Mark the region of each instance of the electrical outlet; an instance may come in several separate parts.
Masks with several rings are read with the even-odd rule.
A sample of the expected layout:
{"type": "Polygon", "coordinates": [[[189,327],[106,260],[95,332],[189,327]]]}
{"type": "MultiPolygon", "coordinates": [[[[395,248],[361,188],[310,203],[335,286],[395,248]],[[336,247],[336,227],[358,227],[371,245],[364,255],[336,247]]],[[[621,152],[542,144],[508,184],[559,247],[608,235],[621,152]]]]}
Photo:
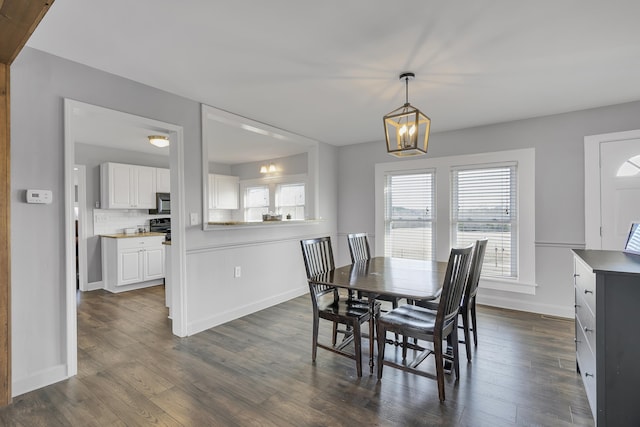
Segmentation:
{"type": "Polygon", "coordinates": [[[194,225],[198,225],[199,223],[199,218],[198,213],[190,213],[190,221],[192,226],[194,225]]]}
{"type": "Polygon", "coordinates": [[[236,266],[234,269],[234,278],[237,278],[241,277],[241,268],[240,266],[236,266]]]}

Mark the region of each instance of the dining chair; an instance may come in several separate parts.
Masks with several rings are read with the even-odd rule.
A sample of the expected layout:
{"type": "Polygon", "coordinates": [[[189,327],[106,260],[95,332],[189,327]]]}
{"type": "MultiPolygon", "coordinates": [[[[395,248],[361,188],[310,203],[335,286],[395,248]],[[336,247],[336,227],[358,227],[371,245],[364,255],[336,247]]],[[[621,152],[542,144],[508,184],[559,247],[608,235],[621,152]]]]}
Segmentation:
{"type": "MultiPolygon", "coordinates": [[[[466,281],[465,289],[460,309],[460,314],[463,324],[459,326],[463,329],[464,339],[459,342],[465,344],[467,358],[468,362],[472,360],[470,338],[470,330],[473,334],[474,346],[477,346],[476,298],[478,290],[478,286],[487,245],[488,239],[482,239],[475,242],[471,261],[469,274],[466,281]],[[468,324],[471,320],[471,326],[468,324]]],[[[415,301],[416,305],[433,310],[437,310],[439,301],[415,301]]]]}
{"type": "Polygon", "coordinates": [[[328,350],[355,360],[357,376],[362,377],[361,324],[369,321],[369,339],[374,339],[374,318],[379,312],[379,303],[373,304],[373,313],[370,312],[369,304],[349,298],[341,300],[337,287],[315,283],[312,278],[324,274],[330,274],[335,267],[330,237],[300,240],[311,297],[313,312],[312,360],[315,364],[318,347],[328,350]],[[319,324],[319,319],[324,319],[333,323],[332,340],[331,346],[318,342],[319,324]],[[344,349],[352,340],[354,344],[354,354],[344,351],[344,349]],[[341,343],[337,344],[337,333],[345,334],[341,343]],[[339,323],[347,327],[343,330],[338,328],[339,323]]]}
{"type": "Polygon", "coordinates": [[[445,400],[444,379],[444,358],[452,361],[456,377],[459,378],[459,353],[457,344],[453,346],[452,356],[443,353],[443,341],[451,336],[452,342],[458,342],[457,329],[458,316],[466,279],[468,274],[473,245],[469,247],[451,250],[447,266],[438,308],[436,312],[419,306],[407,304],[380,316],[377,322],[378,362],[378,379],[381,380],[384,365],[390,366],[433,379],[433,375],[416,367],[429,355],[434,354],[439,398],[441,402],[445,400]],[[388,331],[403,335],[402,363],[398,363],[385,359],[386,335],[388,331]],[[407,336],[421,340],[433,342],[433,350],[426,349],[412,362],[406,362],[407,342],[407,336]]]}
{"type": "MultiPolygon", "coordinates": [[[[369,242],[367,233],[350,233],[347,238],[352,263],[363,260],[367,260],[371,258],[369,242]]],[[[392,306],[394,309],[398,307],[399,298],[386,295],[381,295],[375,298],[379,300],[391,302],[392,306]]],[[[360,293],[358,293],[358,298],[362,297],[360,293]]]]}

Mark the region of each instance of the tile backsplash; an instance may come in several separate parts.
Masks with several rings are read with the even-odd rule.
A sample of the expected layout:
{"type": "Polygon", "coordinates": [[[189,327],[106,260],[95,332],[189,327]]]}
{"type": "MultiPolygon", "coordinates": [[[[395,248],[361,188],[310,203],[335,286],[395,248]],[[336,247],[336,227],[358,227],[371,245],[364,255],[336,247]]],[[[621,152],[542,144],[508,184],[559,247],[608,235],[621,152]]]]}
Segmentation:
{"type": "Polygon", "coordinates": [[[93,209],[93,223],[94,235],[122,233],[125,228],[137,228],[143,225],[148,232],[149,227],[149,220],[152,218],[161,218],[170,217],[170,215],[150,215],[147,210],[124,210],[102,209],[93,209]]]}

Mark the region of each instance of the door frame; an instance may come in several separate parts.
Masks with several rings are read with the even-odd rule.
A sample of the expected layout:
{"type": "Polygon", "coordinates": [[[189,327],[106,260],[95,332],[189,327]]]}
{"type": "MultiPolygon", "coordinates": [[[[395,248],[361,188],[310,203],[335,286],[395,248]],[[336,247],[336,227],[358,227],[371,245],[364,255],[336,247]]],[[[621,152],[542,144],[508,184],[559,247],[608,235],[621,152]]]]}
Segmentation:
{"type": "Polygon", "coordinates": [[[619,141],[633,139],[640,139],[640,130],[635,130],[594,135],[584,136],[585,176],[585,245],[586,249],[602,249],[601,232],[600,234],[602,216],[601,215],[601,152],[600,148],[602,144],[619,141]]]}
{"type": "Polygon", "coordinates": [[[76,164],[74,167],[74,173],[78,190],[78,235],[77,239],[78,255],[78,277],[79,289],[82,291],[88,291],[88,281],[87,248],[87,220],[86,197],[86,166],[76,164]]]}
{"type": "Polygon", "coordinates": [[[70,99],[64,98],[64,130],[65,152],[64,158],[65,196],[65,236],[66,280],[65,310],[66,328],[66,356],[67,378],[77,374],[77,325],[75,247],[74,202],[75,129],[74,124],[75,111],[89,111],[115,121],[122,120],[142,125],[159,132],[169,134],[170,146],[170,165],[172,204],[174,208],[171,213],[172,229],[172,247],[171,256],[172,270],[171,283],[176,285],[172,286],[172,333],[181,337],[187,336],[186,290],[186,268],[185,221],[184,144],[183,127],[70,99]]]}

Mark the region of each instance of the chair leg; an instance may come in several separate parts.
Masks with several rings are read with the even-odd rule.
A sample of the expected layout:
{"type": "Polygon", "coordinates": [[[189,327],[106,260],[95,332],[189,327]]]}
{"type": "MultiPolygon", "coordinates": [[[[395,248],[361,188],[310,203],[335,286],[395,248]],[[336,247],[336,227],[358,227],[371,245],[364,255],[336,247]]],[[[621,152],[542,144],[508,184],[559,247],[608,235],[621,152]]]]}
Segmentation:
{"type": "Polygon", "coordinates": [[[473,297],[470,302],[471,308],[470,306],[471,316],[472,328],[474,340],[474,345],[477,346],[478,339],[477,338],[477,330],[476,309],[476,302],[475,297],[473,297]]]}
{"type": "Polygon", "coordinates": [[[457,320],[456,324],[451,333],[452,337],[451,342],[452,340],[453,364],[454,370],[457,380],[460,376],[459,367],[459,352],[458,335],[457,320]]]}
{"type": "Polygon", "coordinates": [[[443,353],[443,347],[441,339],[435,339],[433,345],[434,343],[434,353],[436,368],[436,377],[438,388],[439,399],[442,403],[445,399],[444,378],[443,353]]]}
{"type": "Polygon", "coordinates": [[[471,351],[470,333],[469,328],[469,311],[466,307],[462,307],[460,315],[461,314],[463,322],[463,328],[465,345],[467,358],[469,362],[472,360],[471,351]]]}
{"type": "Polygon", "coordinates": [[[402,359],[403,361],[406,360],[407,352],[408,339],[406,335],[403,335],[402,350],[402,359]]]}
{"type": "Polygon", "coordinates": [[[333,322],[332,342],[332,344],[335,348],[337,340],[338,324],[337,322],[333,322]]]}
{"type": "Polygon", "coordinates": [[[353,338],[354,345],[356,364],[357,377],[362,377],[362,359],[361,342],[360,323],[355,321],[352,327],[354,335],[354,340],[353,338]]]}
{"type": "MultiPolygon", "coordinates": [[[[394,309],[398,308],[398,299],[396,298],[394,298],[392,302],[392,308],[394,309]]],[[[397,332],[394,335],[396,343],[397,342],[398,342],[399,337],[397,332]]],[[[406,349],[406,344],[405,347],[406,349]]]]}
{"type": "Polygon", "coordinates": [[[317,315],[314,315],[313,320],[312,342],[312,362],[315,362],[317,353],[318,332],[319,328],[319,319],[317,315]]]}
{"type": "Polygon", "coordinates": [[[377,369],[377,375],[379,380],[381,379],[382,375],[384,357],[386,342],[386,328],[378,322],[376,325],[377,339],[378,346],[377,369]]]}

